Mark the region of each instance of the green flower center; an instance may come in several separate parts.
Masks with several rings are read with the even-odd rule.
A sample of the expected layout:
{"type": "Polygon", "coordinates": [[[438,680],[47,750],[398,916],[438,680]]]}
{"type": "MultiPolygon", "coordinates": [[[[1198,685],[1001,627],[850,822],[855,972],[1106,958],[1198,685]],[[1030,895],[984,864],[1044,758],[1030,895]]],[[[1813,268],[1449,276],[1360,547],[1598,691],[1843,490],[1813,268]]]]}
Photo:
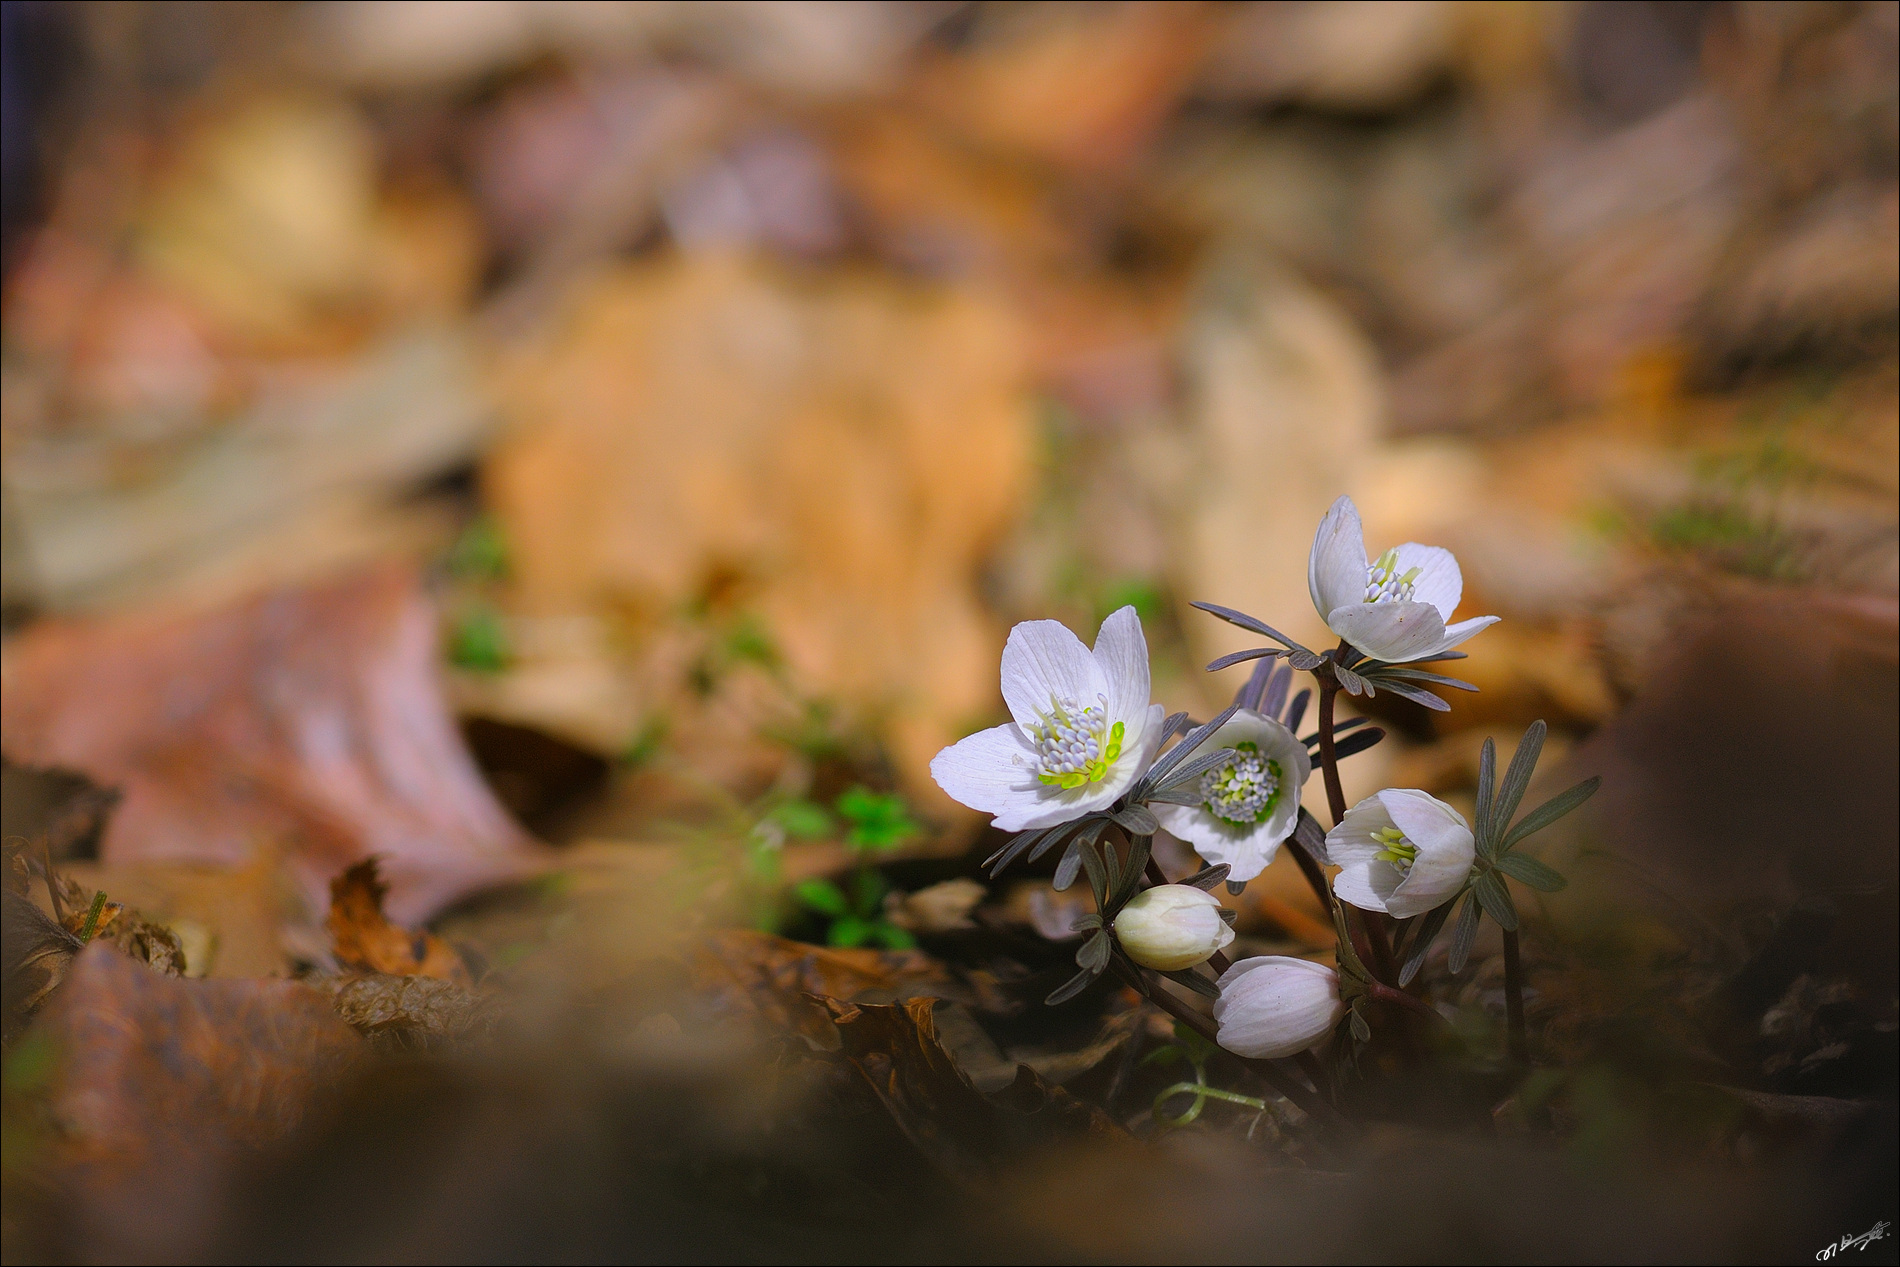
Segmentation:
{"type": "Polygon", "coordinates": [[[1397,827],[1387,827],[1372,833],[1372,840],[1383,847],[1374,857],[1397,865],[1401,870],[1408,870],[1417,857],[1418,849],[1397,827]]]}
{"type": "Polygon", "coordinates": [[[1237,826],[1250,826],[1265,819],[1275,807],[1281,791],[1282,770],[1278,762],[1262,756],[1254,742],[1244,741],[1233,746],[1237,755],[1234,760],[1209,772],[1202,777],[1200,789],[1207,811],[1217,818],[1237,826]]]}
{"type": "Polygon", "coordinates": [[[1397,573],[1397,557],[1395,548],[1386,552],[1368,567],[1364,602],[1371,603],[1402,601],[1414,601],[1415,582],[1422,569],[1414,567],[1401,574],[1397,573]]]}
{"type": "Polygon", "coordinates": [[[1037,749],[1039,782],[1069,790],[1103,779],[1121,754],[1125,731],[1123,722],[1107,723],[1105,698],[1098,696],[1098,703],[1079,708],[1074,701],[1051,698],[1051,709],[1026,730],[1037,749]]]}

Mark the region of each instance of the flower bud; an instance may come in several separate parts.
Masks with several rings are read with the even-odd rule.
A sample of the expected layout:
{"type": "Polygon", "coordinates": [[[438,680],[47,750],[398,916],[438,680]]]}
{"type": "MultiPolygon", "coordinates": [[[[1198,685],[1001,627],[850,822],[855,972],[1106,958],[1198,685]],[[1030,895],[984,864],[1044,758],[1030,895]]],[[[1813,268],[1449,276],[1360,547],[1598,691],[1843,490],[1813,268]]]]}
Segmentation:
{"type": "Polygon", "coordinates": [[[1346,1013],[1340,996],[1338,974],[1332,969],[1307,960],[1280,956],[1262,956],[1242,960],[1231,967],[1218,981],[1220,995],[1213,1008],[1220,1046],[1245,1058],[1272,1059],[1296,1054],[1322,1043],[1346,1013]]]}
{"type": "Polygon", "coordinates": [[[1138,965],[1159,971],[1183,970],[1199,964],[1233,941],[1235,935],[1220,916],[1220,902],[1210,893],[1190,886],[1169,884],[1149,888],[1136,895],[1115,918],[1114,930],[1124,952],[1138,965]]]}

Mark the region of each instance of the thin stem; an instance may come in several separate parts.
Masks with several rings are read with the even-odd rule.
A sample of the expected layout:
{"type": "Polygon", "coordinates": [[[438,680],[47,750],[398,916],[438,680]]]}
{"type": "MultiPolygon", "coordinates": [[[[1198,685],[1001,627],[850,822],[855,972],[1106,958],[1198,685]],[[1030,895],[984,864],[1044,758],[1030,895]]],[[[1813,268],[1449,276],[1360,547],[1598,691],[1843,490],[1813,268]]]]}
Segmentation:
{"type": "Polygon", "coordinates": [[[1513,1059],[1528,1064],[1529,1056],[1523,1001],[1523,988],[1518,936],[1514,929],[1503,933],[1509,1048],[1513,1059]]]}
{"type": "MultiPolygon", "coordinates": [[[[1320,688],[1318,719],[1318,745],[1331,815],[1335,826],[1344,818],[1346,811],[1345,797],[1339,774],[1334,729],[1335,699],[1340,687],[1328,663],[1315,674],[1320,688]]],[[[1372,912],[1360,912],[1358,922],[1363,929],[1367,946],[1359,949],[1373,971],[1381,980],[1396,981],[1396,974],[1391,947],[1381,918],[1372,912]]],[[[1342,641],[1341,650],[1347,645],[1342,641]]]]}
{"type": "Polygon", "coordinates": [[[1330,913],[1333,900],[1326,877],[1319,863],[1297,839],[1290,837],[1285,842],[1318,900],[1323,911],[1330,913]]]}
{"type": "Polygon", "coordinates": [[[1295,1062],[1322,1095],[1330,1102],[1336,1098],[1336,1090],[1329,1072],[1313,1051],[1308,1050],[1298,1053],[1294,1058],[1295,1062]]]}
{"type": "Polygon", "coordinates": [[[1369,996],[1382,1002],[1392,1003],[1429,1018],[1442,1025],[1450,1025],[1444,1017],[1422,1000],[1408,993],[1375,981],[1367,983],[1367,992],[1369,996]]]}
{"type": "Polygon", "coordinates": [[[1318,710],[1318,747],[1321,760],[1330,813],[1335,826],[1344,818],[1347,808],[1339,774],[1337,753],[1334,732],[1334,712],[1335,698],[1340,688],[1335,678],[1328,671],[1319,680],[1320,692],[1318,710]]]}
{"type": "Polygon", "coordinates": [[[1375,912],[1360,910],[1358,914],[1360,924],[1364,927],[1371,951],[1371,966],[1378,978],[1384,981],[1396,981],[1396,972],[1392,952],[1384,926],[1385,917],[1375,912]]]}

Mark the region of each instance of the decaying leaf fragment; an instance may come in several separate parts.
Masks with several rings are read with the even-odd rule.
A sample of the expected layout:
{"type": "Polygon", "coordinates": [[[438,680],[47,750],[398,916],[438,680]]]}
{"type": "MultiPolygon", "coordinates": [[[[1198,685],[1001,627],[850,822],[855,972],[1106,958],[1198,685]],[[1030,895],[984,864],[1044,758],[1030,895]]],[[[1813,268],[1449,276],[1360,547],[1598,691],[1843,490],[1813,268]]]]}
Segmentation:
{"type": "Polygon", "coordinates": [[[469,1037],[492,1022],[493,1013],[484,994],[456,982],[423,976],[368,975],[308,978],[305,983],[329,997],[339,1017],[358,1032],[384,1046],[397,1048],[426,1047],[438,1041],[469,1037]]]}
{"type": "Polygon", "coordinates": [[[25,1040],[46,1042],[55,1060],[50,1107],[60,1140],[49,1161],[70,1198],[73,1225],[86,1228],[86,1255],[100,1261],[197,1257],[227,1168],[248,1153],[280,1139],[302,1120],[320,1089],[333,1085],[362,1050],[362,1042],[317,993],[296,982],[278,979],[206,980],[161,976],[102,942],[80,950],[58,990],[25,1040]]]}
{"type": "Polygon", "coordinates": [[[846,1004],[832,998],[817,999],[836,1026],[845,1058],[860,1072],[899,1128],[927,1158],[951,1177],[969,1181],[988,1176],[1020,1150],[1086,1140],[1125,1140],[1128,1134],[1103,1111],[1047,1083],[1026,1065],[1019,1066],[1015,1081],[992,1098],[977,1090],[939,1040],[933,1015],[936,999],[915,998],[896,1004],[846,1004]]]}
{"type": "Polygon", "coordinates": [[[369,972],[440,979],[466,985],[470,979],[467,968],[457,951],[428,931],[409,931],[389,921],[382,904],[389,887],[379,878],[377,858],[370,858],[347,869],[331,882],[331,905],[326,924],[333,941],[334,952],[339,964],[369,972]]]}

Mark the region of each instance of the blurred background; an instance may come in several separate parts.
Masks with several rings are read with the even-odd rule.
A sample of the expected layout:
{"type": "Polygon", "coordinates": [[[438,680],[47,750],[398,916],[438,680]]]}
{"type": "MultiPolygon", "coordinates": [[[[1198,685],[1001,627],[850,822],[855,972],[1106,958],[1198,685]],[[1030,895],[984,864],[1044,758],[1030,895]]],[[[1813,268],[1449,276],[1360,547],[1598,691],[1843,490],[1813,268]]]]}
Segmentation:
{"type": "MultiPolygon", "coordinates": [[[[1345,767],[1349,800],[1391,784],[1469,800],[1480,740],[1551,722],[1551,773],[1605,772],[1610,790],[1574,850],[1607,849],[1665,906],[1711,912],[1742,963],[1799,903],[1827,903],[1832,967],[1852,962],[1870,1025],[1892,1046],[1900,260],[1900,7],[1890,3],[405,3],[7,3],[4,7],[4,745],[14,764],[72,768],[125,793],[103,839],[72,858],[217,950],[215,975],[262,975],[320,957],[307,932],[343,864],[382,853],[392,916],[415,924],[554,864],[646,876],[684,866],[704,920],[827,940],[819,907],[788,912],[772,893],[891,845],[884,905],[851,915],[925,934],[961,926],[982,892],[944,892],[991,844],[926,774],[937,748],[1002,716],[996,660],[1011,622],[1055,615],[1080,633],[1132,602],[1155,653],[1156,699],[1208,716],[1247,671],[1200,671],[1248,637],[1186,606],[1209,599],[1317,639],[1304,568],[1315,523],[1340,492],[1356,497],[1373,552],[1408,539],[1451,547],[1465,570],[1463,615],[1500,614],[1457,671],[1483,689],[1435,715],[1385,696],[1366,706],[1390,738],[1345,767]]],[[[1330,939],[1288,858],[1242,898],[1242,931],[1279,945],[1330,939]]],[[[1063,931],[1045,886],[994,918],[1063,931]]],[[[518,954],[519,918],[487,948],[518,954]]]]}

